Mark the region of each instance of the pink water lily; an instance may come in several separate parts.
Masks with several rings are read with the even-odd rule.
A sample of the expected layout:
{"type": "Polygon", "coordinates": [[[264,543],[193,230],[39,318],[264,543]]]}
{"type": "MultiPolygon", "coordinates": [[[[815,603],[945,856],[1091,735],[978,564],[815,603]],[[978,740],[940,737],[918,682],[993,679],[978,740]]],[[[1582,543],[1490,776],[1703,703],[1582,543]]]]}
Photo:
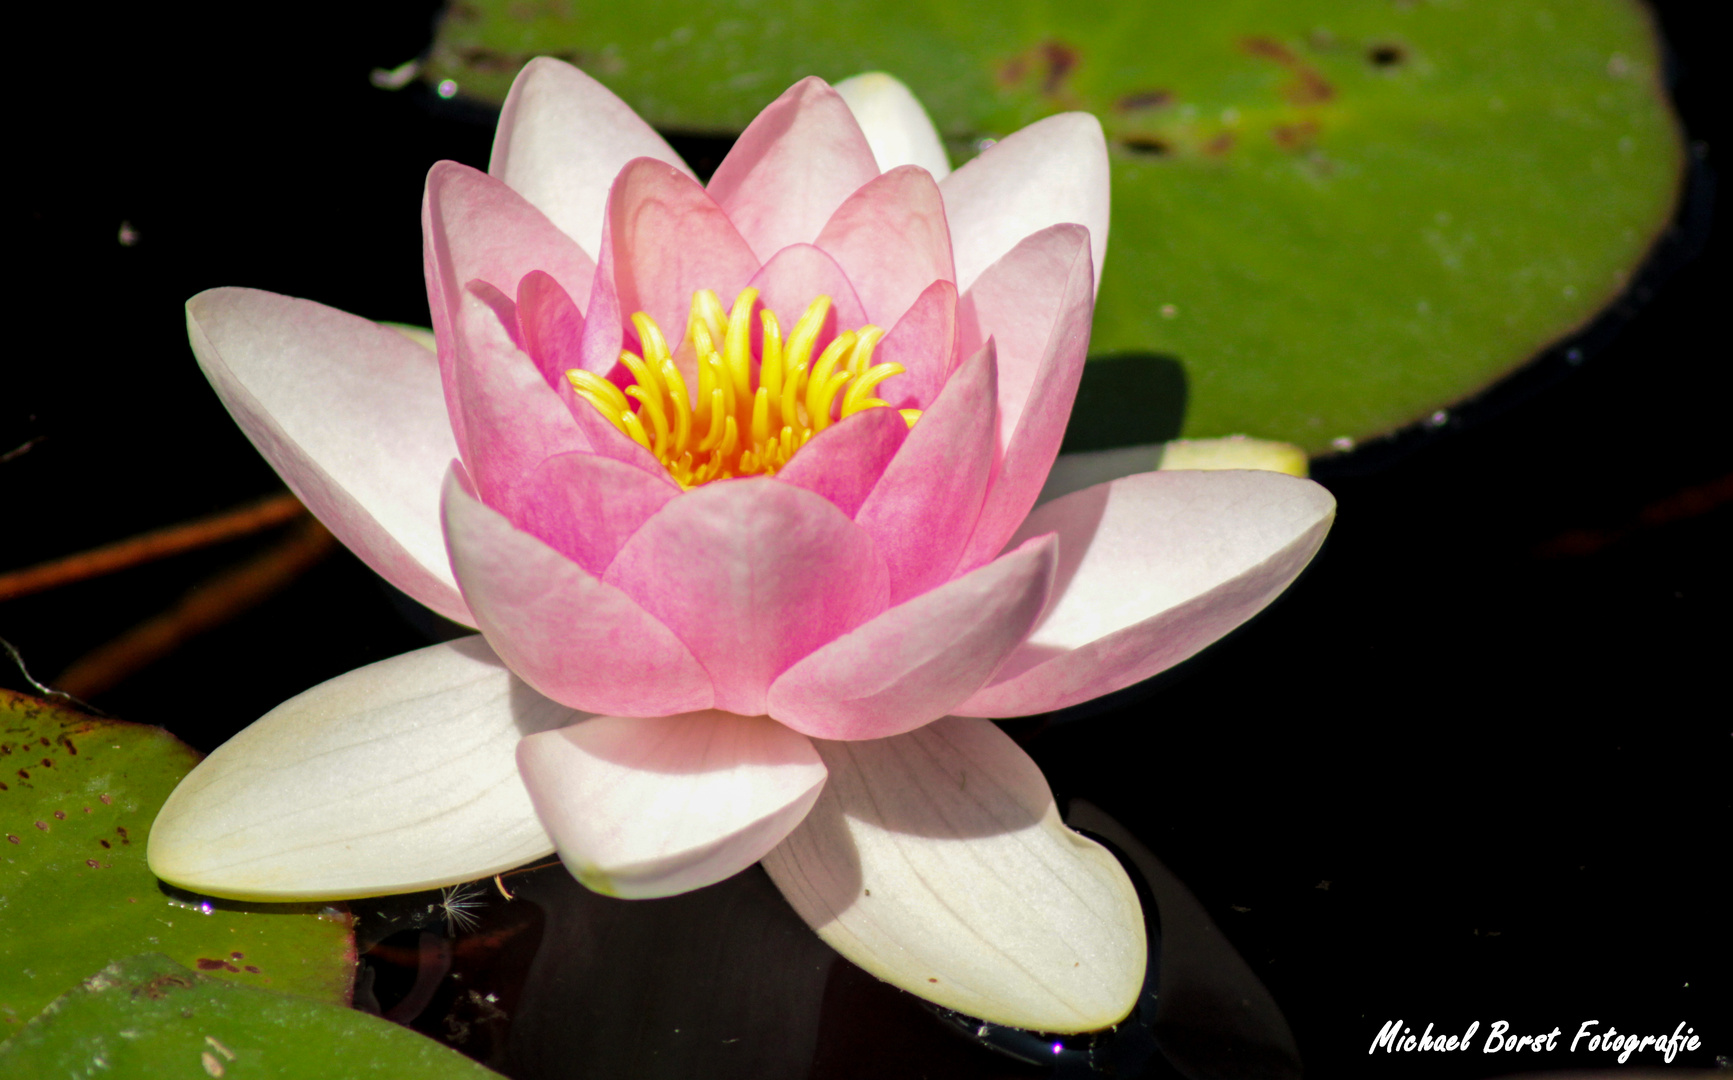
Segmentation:
{"type": "Polygon", "coordinates": [[[1267,472],[1170,472],[1127,476],[1035,506],[1060,445],[1083,364],[1108,223],[1108,167],[1100,126],[1087,114],[1054,115],[1002,140],[954,173],[920,104],[888,76],[797,83],[754,120],[706,186],[623,102],[574,67],[542,58],[524,69],[505,104],[488,173],[443,161],[429,173],[424,204],[425,264],[436,352],[405,332],[308,302],[245,289],[213,289],[187,304],[193,349],[225,405],[296,493],[360,558],[415,600],[482,633],[353,671],[285,703],[208,758],[169,799],[151,834],[151,866],[168,881],[215,894],[268,899],[362,896],[474,880],[556,850],[586,885],[624,898],[666,895],[708,885],[761,860],[799,913],[844,954],[882,977],[970,1015],[1046,1030],[1087,1030],[1123,1017],[1141,986],[1144,956],[1136,893],[1111,855],[1061,826],[1040,771],[988,718],[1048,712],[1130,685],[1190,655],[1258,611],[1302,570],[1328,530],[1334,503],[1316,484],[1267,472]]]}

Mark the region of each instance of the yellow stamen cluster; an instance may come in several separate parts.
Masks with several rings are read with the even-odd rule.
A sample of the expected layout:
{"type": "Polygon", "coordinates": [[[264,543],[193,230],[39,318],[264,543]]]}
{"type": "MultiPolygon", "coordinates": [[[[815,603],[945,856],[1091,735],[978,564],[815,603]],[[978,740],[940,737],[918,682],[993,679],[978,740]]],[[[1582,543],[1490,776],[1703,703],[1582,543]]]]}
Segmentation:
{"type": "MultiPolygon", "coordinates": [[[[812,353],[833,301],[822,294],[807,307],[785,341],[773,311],[760,310],[761,344],[757,358],[752,349],[752,314],[759,292],[748,287],[726,313],[713,290],[695,292],[685,339],[696,359],[698,390],[693,396],[658,326],[642,311],[633,316],[643,355],[623,350],[620,358],[635,380],[623,390],[607,379],[582,369],[566,372],[574,391],[657,458],[684,489],[727,477],[775,474],[815,434],[844,417],[889,403],[870,395],[882,381],[905,370],[899,363],[871,364],[872,353],[885,332],[872,324],[838,334],[814,360],[812,353]]],[[[921,411],[906,408],[900,412],[912,428],[921,411]]]]}

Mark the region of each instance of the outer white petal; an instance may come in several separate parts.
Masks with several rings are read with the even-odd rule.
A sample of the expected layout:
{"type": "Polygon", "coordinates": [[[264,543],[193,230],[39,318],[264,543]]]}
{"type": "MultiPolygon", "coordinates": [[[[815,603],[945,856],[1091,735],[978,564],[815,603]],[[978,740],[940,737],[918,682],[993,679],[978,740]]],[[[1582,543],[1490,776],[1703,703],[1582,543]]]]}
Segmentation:
{"type": "Polygon", "coordinates": [[[548,701],[512,675],[478,636],[419,650],[362,668],[310,689],[276,708],[212,753],[174,790],[152,825],[148,856],[152,870],[169,882],[207,894],[262,900],[335,899],[417,890],[484,877],[545,855],[554,847],[537,819],[516,767],[515,748],[523,736],[572,722],[585,715],[548,701]]]}
{"type": "Polygon", "coordinates": [[[1303,450],[1293,444],[1237,436],[1209,439],[1189,439],[1064,454],[1056,458],[1036,502],[1039,506],[1072,492],[1143,472],[1190,470],[1264,470],[1305,478],[1308,471],[1308,460],[1303,450]]]}
{"type": "Polygon", "coordinates": [[[538,57],[525,66],[514,81],[502,110],[488,171],[518,192],[593,257],[600,254],[603,217],[610,185],[628,161],[645,156],[666,162],[690,176],[690,169],[659,135],[610,90],[574,66],[552,58],[538,57]]]}
{"type": "Polygon", "coordinates": [[[978,276],[1025,237],[1051,225],[1071,222],[1088,228],[1098,291],[1107,244],[1110,201],[1109,168],[1105,140],[1099,121],[1088,113],[1072,112],[1045,118],[1003,139],[954,172],[940,184],[952,237],[958,289],[965,293],[978,276]]]}
{"type": "Polygon", "coordinates": [[[517,760],[537,810],[569,871],[594,891],[629,899],[675,895],[718,882],[756,863],[806,816],[825,782],[826,769],[809,739],[771,719],[711,711],[652,718],[601,717],[523,739],[517,760]]]}
{"type": "Polygon", "coordinates": [[[200,366],[237,423],[298,496],[341,541],[395,586],[450,619],[473,623],[452,576],[440,526],[440,489],[448,465],[456,453],[436,358],[405,334],[320,304],[251,289],[223,288],[202,292],[186,303],[189,337],[200,366]]]}
{"type": "Polygon", "coordinates": [[[1310,481],[1267,471],[1162,471],[1129,476],[1067,495],[1034,509],[1010,543],[1055,531],[1059,537],[1060,566],[1049,606],[1039,625],[987,686],[955,709],[958,714],[999,717],[1025,715],[1066,707],[1138,682],[1190,656],[1257,613],[1294,580],[1317,551],[1334,518],[1335,501],[1327,490],[1310,481]]]}
{"type": "Polygon", "coordinates": [[[877,977],[943,1006],[996,1023],[1054,1032],[1090,1031],[1116,1023],[1132,1009],[1143,985],[1147,951],[1140,903],[1125,871],[1105,849],[1063,827],[1039,767],[1007,736],[988,721],[949,717],[905,735],[864,742],[817,742],[831,777],[808,818],[763,863],[799,915],[841,954],[877,977]]]}
{"type": "Polygon", "coordinates": [[[926,168],[936,181],[944,179],[951,171],[943,145],[927,113],[913,93],[900,80],[881,72],[867,72],[844,80],[833,87],[849,106],[867,139],[881,173],[906,163],[926,168]]]}

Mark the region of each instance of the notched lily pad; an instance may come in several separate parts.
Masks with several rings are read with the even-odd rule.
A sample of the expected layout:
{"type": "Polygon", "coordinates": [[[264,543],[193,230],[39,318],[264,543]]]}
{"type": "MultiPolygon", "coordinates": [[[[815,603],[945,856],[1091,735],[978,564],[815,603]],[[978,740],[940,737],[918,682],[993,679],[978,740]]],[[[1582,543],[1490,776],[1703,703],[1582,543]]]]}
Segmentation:
{"type": "Polygon", "coordinates": [[[1211,4],[1049,4],[1026,0],[841,0],[821,5],[753,0],[647,0],[629,5],[471,0],[447,6],[426,71],[466,95],[498,103],[522,62],[542,53],[578,62],[663,130],[737,133],[775,94],[805,74],[836,80],[872,68],[896,73],[923,99],[958,163],[982,144],[1059,110],[1086,109],[1101,118],[1113,153],[1114,227],[1094,324],[1094,353],[1172,356],[1184,367],[1185,437],[1251,434],[1327,453],[1391,431],[1475,394],[1590,318],[1621,292],[1669,218],[1683,171],[1682,141],[1659,80],[1659,47],[1646,10],[1632,0],[1378,3],[1343,0],[1248,0],[1211,4]]]}
{"type": "Polygon", "coordinates": [[[0,1038],[5,1036],[94,969],[116,958],[154,950],[213,977],[346,1005],[353,978],[354,952],[348,912],[312,905],[237,904],[164,887],[146,866],[145,846],[152,820],[168,794],[198,760],[198,753],[161,728],[94,718],[21,694],[0,690],[0,1038]]]}
{"type": "Polygon", "coordinates": [[[190,970],[159,954],[144,954],[112,963],[51,1004],[0,1049],[0,1074],[32,1077],[101,1075],[119,1080],[199,1076],[321,1080],[330,1076],[415,1080],[469,1080],[496,1075],[451,1050],[395,1024],[340,1006],[241,986],[190,970]]]}

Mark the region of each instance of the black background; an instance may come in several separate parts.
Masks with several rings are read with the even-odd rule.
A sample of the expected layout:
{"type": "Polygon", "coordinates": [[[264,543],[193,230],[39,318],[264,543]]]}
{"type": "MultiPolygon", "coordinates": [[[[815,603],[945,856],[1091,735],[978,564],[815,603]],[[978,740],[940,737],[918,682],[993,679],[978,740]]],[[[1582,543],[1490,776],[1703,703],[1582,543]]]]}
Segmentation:
{"type": "MultiPolygon", "coordinates": [[[[1283,1006],[1313,1076],[1479,1076],[1590,1063],[1563,1053],[1514,1062],[1475,1053],[1440,1062],[1367,1063],[1366,1046],[1386,1019],[1460,1029],[1473,1019],[1542,1032],[1592,1019],[1647,1033],[1690,1022],[1708,1043],[1694,1065],[1733,1053],[1727,974],[1728,616],[1733,513],[1724,503],[1661,525],[1643,510],[1733,474],[1724,226],[1697,215],[1697,253],[1577,366],[1556,357],[1435,434],[1318,467],[1340,504],[1339,521],[1315,565],[1268,614],[1131,700],[1090,718],[1016,727],[1062,797],[1084,795],[1132,828],[1190,885],[1283,1006]],[[1584,555],[1547,554],[1549,540],[1586,530],[1604,541],[1584,555]]],[[[381,92],[367,78],[425,48],[435,12],[426,2],[375,6],[300,4],[241,19],[236,5],[135,5],[102,13],[40,8],[22,25],[13,56],[10,343],[0,365],[0,451],[41,439],[0,469],[0,569],[16,568],[233,506],[281,486],[215,401],[186,348],[181,303],[204,287],[244,283],[380,318],[426,325],[417,210],[423,174],[440,157],[485,167],[492,117],[416,90],[381,92]],[[139,242],[116,242],[124,220],[139,242]]],[[[325,678],[425,643],[386,588],[346,552],[326,561],[291,588],[93,701],[117,716],[164,725],[206,750],[281,700],[325,678]]],[[[0,605],[0,631],[44,679],[272,540],[264,536],[0,605]]],[[[1675,95],[1692,146],[1699,211],[1711,190],[1728,88],[1704,5],[1663,3],[1658,15],[1673,52],[1675,95]]],[[[9,665],[0,684],[29,689],[9,665]]],[[[967,1069],[999,1068],[983,1050],[967,1069]]],[[[848,1075],[871,1075],[868,1052],[848,1075]]]]}

